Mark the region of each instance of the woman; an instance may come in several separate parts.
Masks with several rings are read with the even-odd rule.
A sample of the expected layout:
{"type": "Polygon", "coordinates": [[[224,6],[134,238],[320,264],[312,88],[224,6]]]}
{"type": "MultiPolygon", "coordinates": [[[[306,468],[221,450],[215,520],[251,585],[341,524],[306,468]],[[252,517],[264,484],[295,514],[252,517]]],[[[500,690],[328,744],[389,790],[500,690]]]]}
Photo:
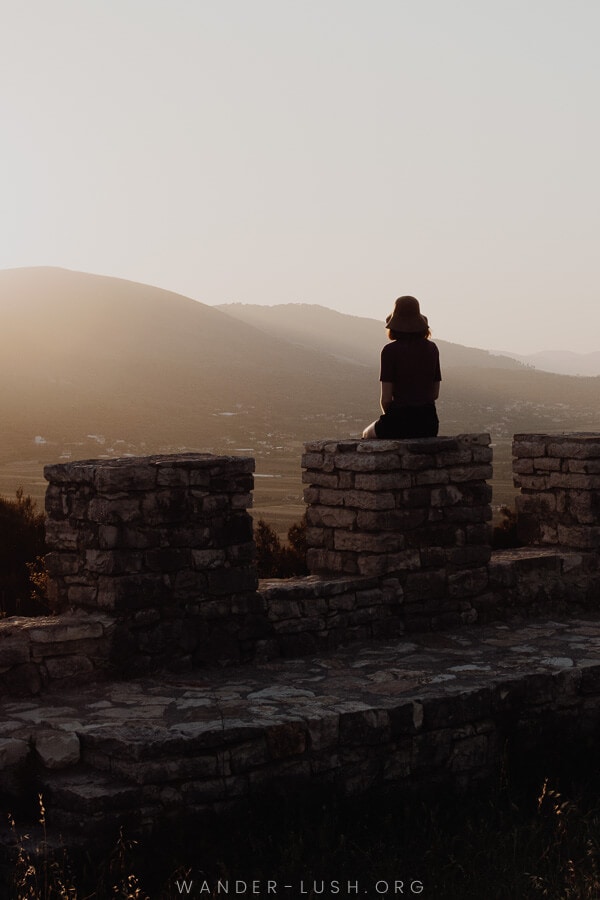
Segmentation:
{"type": "Polygon", "coordinates": [[[427,318],[421,314],[418,300],[411,296],[403,296],[396,300],[393,313],[385,319],[390,342],[382,348],[380,377],[382,416],[363,431],[363,438],[395,439],[433,437],[437,435],[439,426],[435,403],[439,395],[441,376],[438,347],[429,339],[430,333],[427,318]]]}

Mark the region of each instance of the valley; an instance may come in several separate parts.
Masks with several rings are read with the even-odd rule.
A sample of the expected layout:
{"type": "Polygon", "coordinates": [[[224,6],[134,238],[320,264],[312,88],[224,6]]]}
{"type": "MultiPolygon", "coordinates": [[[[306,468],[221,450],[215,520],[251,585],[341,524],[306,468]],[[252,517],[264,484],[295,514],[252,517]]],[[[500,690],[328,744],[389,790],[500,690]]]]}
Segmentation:
{"type": "MultiPolygon", "coordinates": [[[[216,308],[152,286],[62,269],[36,268],[0,271],[0,307],[5,316],[0,336],[0,495],[11,498],[20,486],[42,506],[45,487],[42,471],[44,464],[79,459],[189,451],[252,456],[257,460],[253,517],[266,519],[282,537],[304,512],[300,463],[304,441],[355,438],[379,413],[378,359],[386,337],[383,323],[308,304],[283,304],[274,307],[234,304],[216,308]]],[[[599,379],[541,372],[511,358],[447,342],[433,335],[440,349],[443,381],[438,408],[441,436],[467,432],[489,432],[494,446],[493,508],[513,504],[511,441],[516,432],[596,431],[600,420],[599,379]]]]}

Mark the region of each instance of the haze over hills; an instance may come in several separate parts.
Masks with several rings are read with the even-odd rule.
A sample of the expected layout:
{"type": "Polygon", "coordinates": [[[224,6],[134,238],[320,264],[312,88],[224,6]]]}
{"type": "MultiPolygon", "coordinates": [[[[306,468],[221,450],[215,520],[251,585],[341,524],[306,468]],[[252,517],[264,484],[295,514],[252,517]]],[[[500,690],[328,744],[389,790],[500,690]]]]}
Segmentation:
{"type": "MultiPolygon", "coordinates": [[[[379,353],[386,340],[385,323],[370,318],[346,315],[319,305],[292,303],[267,306],[237,303],[219,305],[217,308],[248,324],[258,328],[275,337],[303,346],[317,349],[342,359],[371,367],[378,362],[379,353]]],[[[506,354],[493,354],[487,351],[451,343],[438,339],[432,335],[447,366],[479,366],[504,369],[522,369],[524,364],[506,354]]]]}
{"type": "MultiPolygon", "coordinates": [[[[281,508],[301,505],[300,452],[305,439],[355,437],[378,413],[378,357],[385,338],[384,323],[337,313],[322,307],[292,304],[275,307],[245,307],[237,304],[216,308],[164,290],[124,280],[52,268],[0,270],[0,306],[4,316],[0,333],[0,413],[4,426],[0,440],[0,492],[7,494],[19,482],[43,492],[42,464],[60,459],[172,451],[186,449],[254,455],[262,475],[283,480],[271,484],[280,491],[281,508]]],[[[508,486],[509,443],[513,432],[532,430],[594,430],[597,426],[600,403],[597,379],[568,377],[536,371],[504,357],[438,340],[442,359],[443,382],[439,410],[442,434],[490,430],[496,445],[497,470],[508,486]]]]}
{"type": "Polygon", "coordinates": [[[528,355],[506,354],[527,365],[532,366],[540,370],[560,374],[593,377],[600,375],[600,351],[588,353],[578,353],[570,351],[552,350],[554,351],[542,351],[528,355]]]}

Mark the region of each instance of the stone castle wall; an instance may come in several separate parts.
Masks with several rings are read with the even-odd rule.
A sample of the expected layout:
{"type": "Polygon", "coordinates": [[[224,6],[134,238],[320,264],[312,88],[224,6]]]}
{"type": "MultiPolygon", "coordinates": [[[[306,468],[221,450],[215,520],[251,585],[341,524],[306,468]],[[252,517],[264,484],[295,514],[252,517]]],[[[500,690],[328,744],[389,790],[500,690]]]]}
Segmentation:
{"type": "Polygon", "coordinates": [[[166,663],[182,665],[215,661],[221,655],[238,654],[239,635],[254,639],[253,622],[258,606],[252,520],[247,510],[252,498],[254,460],[245,458],[217,457],[207,454],[185,454],[79,462],[45,467],[45,475],[49,483],[46,496],[49,592],[54,609],[73,609],[110,614],[118,623],[113,636],[112,666],[130,673],[148,671],[166,663]]]}
{"type": "Polygon", "coordinates": [[[407,441],[321,441],[308,444],[302,460],[308,523],[308,564],[312,573],[346,575],[358,574],[396,577],[402,598],[404,620],[408,627],[426,629],[474,621],[476,615],[471,598],[485,591],[488,585],[487,565],[491,554],[491,488],[487,481],[492,475],[490,437],[486,433],[407,441]]]}
{"type": "Polygon", "coordinates": [[[516,435],[515,440],[515,478],[522,491],[518,503],[520,529],[532,544],[529,548],[490,554],[491,448],[487,434],[413,441],[329,441],[307,443],[303,463],[307,505],[310,577],[257,582],[250,514],[253,460],[192,454],[131,459],[86,461],[48,467],[47,519],[51,597],[62,615],[45,619],[7,619],[0,623],[0,692],[36,694],[50,684],[214,664],[230,664],[331,650],[340,644],[526,614],[595,607],[600,587],[595,518],[600,447],[599,435],[516,435]]]}
{"type": "Polygon", "coordinates": [[[514,436],[513,447],[515,484],[521,489],[516,501],[520,534],[525,543],[549,547],[559,546],[597,552],[600,547],[600,434],[588,433],[565,434],[518,434],[514,436]]]}
{"type": "Polygon", "coordinates": [[[446,783],[460,788],[495,774],[508,749],[523,759],[558,744],[595,742],[600,704],[599,667],[593,653],[598,637],[597,618],[584,621],[569,613],[597,607],[600,590],[596,514],[600,435],[518,435],[515,439],[515,472],[521,533],[533,542],[528,548],[490,553],[491,448],[486,434],[421,441],[310,443],[304,457],[311,576],[257,583],[250,515],[253,460],[195,455],[95,461],[48,467],[48,533],[53,600],[69,610],[46,619],[8,619],[0,622],[0,693],[7,694],[0,731],[0,789],[16,799],[43,790],[53,828],[96,837],[108,826],[148,830],[161,820],[186,813],[215,816],[277,784],[304,790],[311,783],[348,794],[389,785],[411,791],[446,783]],[[218,664],[206,678],[148,678],[78,690],[83,681],[186,666],[218,664]],[[303,655],[309,661],[253,667],[227,674],[223,664],[303,655]],[[440,629],[477,620],[491,626],[454,629],[442,637],[396,637],[404,632],[440,629]],[[356,639],[390,638],[379,644],[351,644],[334,658],[309,655],[356,639]],[[564,623],[548,620],[558,607],[568,614],[564,623]],[[131,726],[131,710],[144,711],[131,726]]]}

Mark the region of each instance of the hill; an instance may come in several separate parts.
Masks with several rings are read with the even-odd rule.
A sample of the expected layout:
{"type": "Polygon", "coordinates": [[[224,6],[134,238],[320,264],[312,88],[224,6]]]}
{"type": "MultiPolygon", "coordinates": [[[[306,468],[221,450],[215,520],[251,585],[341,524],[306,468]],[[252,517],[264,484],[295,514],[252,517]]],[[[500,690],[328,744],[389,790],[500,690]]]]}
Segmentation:
{"type": "MultiPolygon", "coordinates": [[[[318,379],[325,409],[337,408],[337,398],[346,391],[347,366],[314,350],[274,342],[260,330],[238,324],[220,310],[167,291],[118,279],[56,269],[37,268],[0,272],[0,303],[4,314],[0,340],[0,370],[3,388],[0,394],[0,413],[11,426],[12,439],[32,440],[36,434],[51,442],[70,442],[90,433],[150,446],[223,444],[223,418],[252,414],[253,426],[271,428],[279,421],[293,421],[314,409],[315,385],[318,379]]],[[[369,391],[365,385],[362,399],[367,402],[369,391]]],[[[5,432],[2,449],[11,438],[5,432]]]]}
{"type": "Polygon", "coordinates": [[[596,377],[600,375],[600,351],[588,353],[578,353],[570,351],[542,351],[524,356],[520,355],[509,354],[525,364],[541,370],[560,374],[596,377]]]}
{"type": "MultiPolygon", "coordinates": [[[[20,483],[40,499],[45,486],[41,476],[43,463],[65,459],[194,449],[253,455],[257,460],[257,507],[271,510],[273,519],[296,519],[301,513],[300,457],[303,440],[356,436],[378,413],[378,357],[385,335],[382,323],[313,306],[291,304],[277,307],[212,306],[158,288],[113,278],[50,268],[0,271],[0,307],[4,315],[0,337],[0,412],[4,426],[0,440],[0,493],[10,495],[20,483]]],[[[594,430],[600,405],[597,379],[568,377],[536,371],[504,357],[438,340],[442,359],[443,383],[439,409],[442,433],[490,431],[496,444],[496,483],[502,486],[501,503],[511,494],[510,440],[515,430],[594,430]]]]}
{"type": "MultiPolygon", "coordinates": [[[[385,323],[374,319],[343,314],[319,305],[296,303],[267,306],[233,303],[217,306],[220,310],[274,337],[302,346],[319,350],[337,358],[372,367],[374,359],[376,365],[382,345],[386,342],[385,323]]],[[[493,354],[487,351],[439,340],[433,335],[446,366],[474,366],[518,370],[526,368],[522,363],[504,354],[493,354]]]]}

